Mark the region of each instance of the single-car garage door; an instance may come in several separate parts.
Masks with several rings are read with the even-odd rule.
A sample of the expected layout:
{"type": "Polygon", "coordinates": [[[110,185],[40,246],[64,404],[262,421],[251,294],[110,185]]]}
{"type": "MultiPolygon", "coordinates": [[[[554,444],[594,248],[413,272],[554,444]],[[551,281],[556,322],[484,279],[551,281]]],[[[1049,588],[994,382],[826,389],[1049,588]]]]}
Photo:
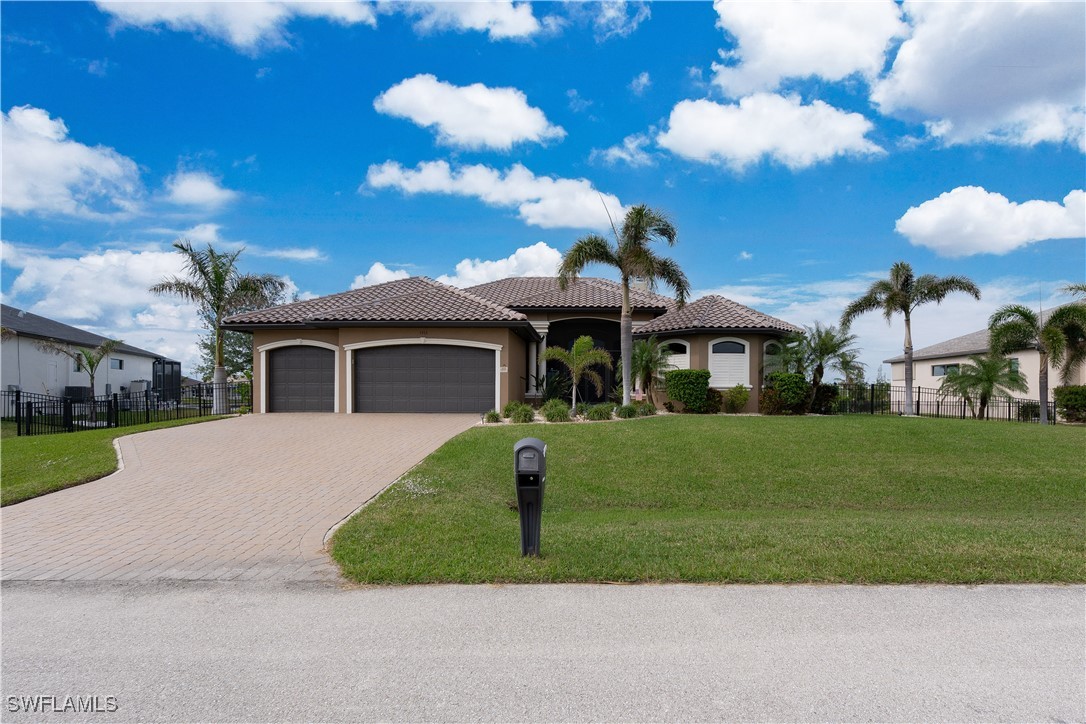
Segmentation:
{"type": "Polygon", "coordinates": [[[302,345],[278,348],[268,352],[268,398],[270,412],[334,412],[334,382],[335,354],[332,350],[320,347],[302,345]]]}
{"type": "Polygon", "coordinates": [[[434,344],[385,346],[355,350],[354,362],[354,412],[463,412],[480,413],[495,408],[495,350],[480,348],[434,344]]]}

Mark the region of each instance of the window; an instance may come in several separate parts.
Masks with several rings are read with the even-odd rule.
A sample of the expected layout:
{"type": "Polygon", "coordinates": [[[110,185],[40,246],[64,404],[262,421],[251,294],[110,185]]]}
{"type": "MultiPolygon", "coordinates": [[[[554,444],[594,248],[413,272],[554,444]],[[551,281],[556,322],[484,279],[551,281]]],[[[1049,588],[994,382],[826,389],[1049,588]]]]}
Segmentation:
{"type": "Polygon", "coordinates": [[[742,340],[731,338],[714,339],[710,344],[709,367],[711,374],[709,383],[711,387],[722,389],[733,387],[738,384],[750,387],[750,365],[748,344],[742,340]]]}
{"type": "Polygon", "coordinates": [[[932,376],[937,377],[941,377],[953,372],[957,372],[959,368],[959,364],[945,364],[941,365],[932,365],[932,376]]]}
{"type": "Polygon", "coordinates": [[[690,365],[689,346],[687,342],[680,340],[667,340],[661,343],[661,346],[670,353],[668,360],[671,369],[689,369],[690,365]]]}
{"type": "Polygon", "coordinates": [[[1019,358],[1010,358],[1010,366],[1012,371],[1017,372],[1019,371],[1019,358]]]}
{"type": "Polygon", "coordinates": [[[115,370],[124,370],[124,360],[111,358],[110,361],[110,369],[115,370]]]}
{"type": "Polygon", "coordinates": [[[73,360],[73,369],[72,371],[77,373],[83,371],[83,368],[81,364],[78,360],[73,360]]]}

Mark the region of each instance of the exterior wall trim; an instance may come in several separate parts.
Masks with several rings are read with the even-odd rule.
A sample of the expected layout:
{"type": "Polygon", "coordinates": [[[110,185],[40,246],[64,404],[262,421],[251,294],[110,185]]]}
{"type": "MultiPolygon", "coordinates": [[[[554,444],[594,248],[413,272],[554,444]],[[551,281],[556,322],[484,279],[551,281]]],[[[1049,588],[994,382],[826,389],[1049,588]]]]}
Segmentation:
{"type": "Polygon", "coordinates": [[[292,339],[273,342],[259,346],[257,350],[260,354],[261,384],[260,396],[261,404],[261,414],[267,413],[268,384],[270,379],[267,363],[267,352],[278,348],[294,346],[314,346],[332,350],[334,354],[334,406],[333,413],[339,413],[339,386],[340,348],[336,345],[322,341],[306,339],[292,339]]]}

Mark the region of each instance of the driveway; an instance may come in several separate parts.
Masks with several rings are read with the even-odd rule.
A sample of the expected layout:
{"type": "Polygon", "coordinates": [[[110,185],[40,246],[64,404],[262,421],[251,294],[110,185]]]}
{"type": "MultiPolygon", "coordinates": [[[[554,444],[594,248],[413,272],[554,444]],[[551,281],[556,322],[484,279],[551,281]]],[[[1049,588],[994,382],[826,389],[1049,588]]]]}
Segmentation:
{"type": "Polygon", "coordinates": [[[322,549],[328,530],[395,480],[447,440],[479,421],[475,415],[284,414],[251,415],[119,438],[123,469],[109,477],[4,508],[0,514],[2,525],[2,580],[49,580],[337,580],[339,570],[322,549]]]}

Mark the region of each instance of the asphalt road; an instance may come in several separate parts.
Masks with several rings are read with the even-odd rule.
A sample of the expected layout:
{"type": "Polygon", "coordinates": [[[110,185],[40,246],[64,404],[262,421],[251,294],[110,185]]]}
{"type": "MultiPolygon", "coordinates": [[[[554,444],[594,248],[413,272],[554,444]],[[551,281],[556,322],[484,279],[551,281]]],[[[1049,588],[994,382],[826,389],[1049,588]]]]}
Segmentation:
{"type": "Polygon", "coordinates": [[[474,586],[347,589],[315,585],[177,582],[128,584],[5,583],[2,588],[2,721],[566,721],[918,721],[1086,721],[1086,586],[1041,586],[474,586]],[[22,713],[24,706],[62,708],[68,695],[107,711],[96,713],[22,713]]]}

